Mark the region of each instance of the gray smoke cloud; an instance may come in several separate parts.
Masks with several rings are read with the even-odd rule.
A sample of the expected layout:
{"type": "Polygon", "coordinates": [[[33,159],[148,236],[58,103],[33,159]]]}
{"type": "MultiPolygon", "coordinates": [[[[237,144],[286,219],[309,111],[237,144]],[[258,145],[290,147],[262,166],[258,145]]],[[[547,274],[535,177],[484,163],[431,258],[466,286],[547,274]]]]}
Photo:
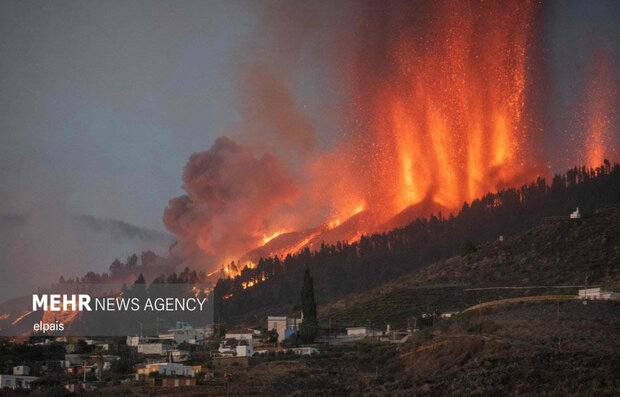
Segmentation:
{"type": "Polygon", "coordinates": [[[213,260],[230,260],[255,246],[261,241],[263,232],[271,226],[277,211],[282,207],[292,203],[299,191],[274,157],[268,154],[256,158],[248,147],[238,144],[229,138],[222,137],[217,139],[213,146],[207,151],[193,154],[184,168],[182,187],[188,194],[170,200],[163,217],[166,227],[179,238],[179,244],[173,248],[173,253],[198,265],[213,264],[213,260]]]}

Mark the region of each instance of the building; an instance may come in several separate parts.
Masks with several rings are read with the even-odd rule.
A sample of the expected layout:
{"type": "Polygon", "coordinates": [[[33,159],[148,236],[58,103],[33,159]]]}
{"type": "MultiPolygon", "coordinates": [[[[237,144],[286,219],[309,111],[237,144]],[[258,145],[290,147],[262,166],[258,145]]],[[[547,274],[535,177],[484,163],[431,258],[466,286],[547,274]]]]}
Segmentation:
{"type": "Polygon", "coordinates": [[[237,346],[236,347],[236,356],[241,357],[250,357],[254,355],[254,353],[253,349],[251,345],[239,345],[237,346]]]}
{"type": "Polygon", "coordinates": [[[219,354],[222,356],[234,356],[236,353],[236,348],[232,346],[228,346],[222,343],[221,343],[218,349],[219,354]]]}
{"type": "Polygon", "coordinates": [[[165,376],[176,376],[193,377],[200,372],[208,372],[201,366],[189,366],[177,363],[165,363],[154,363],[139,367],[136,372],[136,377],[143,376],[147,376],[152,373],[156,372],[160,375],[165,376]]]}
{"type": "Polygon", "coordinates": [[[308,355],[319,354],[319,350],[313,347],[300,347],[298,348],[293,348],[289,349],[289,350],[298,355],[308,355]]]}
{"type": "Polygon", "coordinates": [[[606,291],[600,290],[602,289],[598,287],[596,288],[579,289],[578,294],[579,298],[583,299],[602,300],[620,300],[620,293],[610,291],[606,291]]]}
{"type": "Polygon", "coordinates": [[[89,355],[83,354],[65,354],[65,360],[64,367],[66,368],[70,366],[79,366],[83,365],[84,361],[90,357],[89,355]]]}
{"type": "Polygon", "coordinates": [[[292,348],[286,349],[281,347],[265,346],[261,346],[255,350],[256,354],[260,354],[260,355],[272,353],[284,353],[291,352],[298,355],[307,355],[318,354],[319,350],[313,347],[306,347],[292,348]]]}
{"type": "Polygon", "coordinates": [[[34,376],[18,375],[14,375],[0,374],[0,388],[21,389],[29,389],[32,382],[39,378],[34,376]]]}
{"type": "Polygon", "coordinates": [[[150,386],[159,387],[175,387],[192,386],[196,386],[196,379],[190,378],[154,378],[150,380],[150,386]]]}
{"type": "Polygon", "coordinates": [[[579,207],[577,207],[575,211],[570,214],[570,219],[581,219],[582,216],[579,210],[579,207]]]}
{"type": "Polygon", "coordinates": [[[226,333],[225,335],[225,339],[233,339],[239,341],[245,341],[249,343],[247,344],[252,344],[253,338],[255,334],[253,329],[236,329],[235,330],[231,330],[226,333]]]}
{"type": "Polygon", "coordinates": [[[127,336],[126,341],[127,346],[132,346],[136,347],[141,344],[152,343],[157,342],[159,338],[153,337],[131,336],[127,336]]]}
{"type": "Polygon", "coordinates": [[[46,360],[44,364],[41,367],[41,371],[44,373],[61,372],[64,370],[65,366],[65,361],[63,360],[46,360]]]}
{"type": "Polygon", "coordinates": [[[13,369],[13,375],[24,375],[26,376],[30,375],[30,367],[23,365],[19,365],[21,366],[14,366],[13,369]]]}
{"type": "Polygon", "coordinates": [[[444,319],[448,319],[460,313],[457,311],[452,311],[450,312],[444,312],[440,314],[440,318],[444,319]]]}
{"type": "Polygon", "coordinates": [[[144,344],[138,344],[137,349],[138,353],[147,354],[165,355],[174,348],[171,345],[163,343],[146,343],[144,344]]]}
{"type": "Polygon", "coordinates": [[[177,349],[175,349],[167,352],[168,357],[170,357],[171,362],[178,362],[187,360],[190,356],[190,355],[189,351],[177,349]]]}
{"type": "Polygon", "coordinates": [[[107,350],[108,352],[110,347],[109,343],[99,341],[95,341],[95,340],[90,339],[85,341],[87,345],[92,345],[96,347],[94,348],[99,348],[107,352],[107,350]]]}
{"type": "Polygon", "coordinates": [[[267,321],[267,329],[276,331],[278,335],[278,342],[281,342],[287,339],[294,334],[299,331],[300,326],[303,318],[290,318],[286,316],[268,316],[267,321]]]}
{"type": "Polygon", "coordinates": [[[383,335],[383,331],[377,329],[366,327],[349,327],[351,328],[346,328],[347,334],[347,336],[357,336],[362,338],[364,337],[368,337],[379,336],[383,335]]]}
{"type": "Polygon", "coordinates": [[[255,352],[256,354],[260,354],[260,355],[264,354],[273,353],[285,352],[287,350],[282,347],[266,346],[256,347],[255,352]]]}
{"type": "Polygon", "coordinates": [[[169,329],[166,334],[159,334],[159,340],[171,340],[178,344],[184,343],[193,344],[198,344],[202,342],[207,338],[213,335],[213,325],[208,325],[203,328],[194,328],[186,322],[177,322],[175,328],[169,329]]]}

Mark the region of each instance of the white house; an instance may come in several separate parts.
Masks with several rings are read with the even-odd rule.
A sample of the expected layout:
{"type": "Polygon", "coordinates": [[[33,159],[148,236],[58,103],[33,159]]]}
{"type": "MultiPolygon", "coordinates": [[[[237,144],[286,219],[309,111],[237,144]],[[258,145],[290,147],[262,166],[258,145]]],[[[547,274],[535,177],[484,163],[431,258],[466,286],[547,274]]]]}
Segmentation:
{"type": "Polygon", "coordinates": [[[206,338],[213,335],[213,325],[208,325],[203,328],[194,328],[189,324],[182,322],[177,322],[177,326],[173,329],[169,329],[166,334],[159,334],[159,340],[173,340],[177,344],[185,343],[192,344],[197,344],[202,342],[206,338]]]}
{"type": "Polygon", "coordinates": [[[295,332],[298,332],[303,318],[290,318],[286,316],[268,316],[267,321],[267,329],[276,331],[278,335],[278,342],[282,342],[295,332]]]}
{"type": "Polygon", "coordinates": [[[235,348],[231,346],[227,346],[221,343],[218,349],[219,354],[223,356],[233,356],[236,352],[236,348],[235,348]]]}
{"type": "Polygon", "coordinates": [[[248,345],[239,345],[237,346],[236,347],[236,356],[241,357],[250,357],[254,355],[254,352],[252,346],[248,345]]]}
{"type": "Polygon", "coordinates": [[[598,288],[579,289],[578,294],[581,299],[604,300],[620,300],[620,293],[609,291],[604,291],[597,287],[598,288]]]}
{"type": "Polygon", "coordinates": [[[298,355],[307,355],[318,354],[319,350],[313,347],[301,347],[297,348],[293,348],[289,349],[298,355]]]}
{"type": "Polygon", "coordinates": [[[249,345],[250,343],[251,345],[253,337],[254,333],[253,330],[249,329],[245,330],[232,330],[226,333],[225,335],[225,339],[233,339],[239,341],[247,341],[249,345]]]}
{"type": "Polygon", "coordinates": [[[346,328],[347,332],[347,336],[358,336],[362,337],[373,336],[379,336],[383,334],[384,333],[380,330],[367,327],[349,327],[351,328],[346,328]]]}
{"type": "Polygon", "coordinates": [[[34,376],[18,375],[14,375],[0,374],[0,388],[21,389],[30,389],[30,383],[38,379],[39,378],[34,376]]]}

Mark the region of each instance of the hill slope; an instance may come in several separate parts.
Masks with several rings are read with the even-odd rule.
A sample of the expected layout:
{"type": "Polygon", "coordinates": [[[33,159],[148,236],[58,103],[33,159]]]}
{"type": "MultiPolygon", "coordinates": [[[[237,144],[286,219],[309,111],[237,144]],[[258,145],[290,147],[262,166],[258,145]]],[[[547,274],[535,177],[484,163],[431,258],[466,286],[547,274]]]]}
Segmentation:
{"type": "Polygon", "coordinates": [[[599,285],[609,289],[619,289],[620,282],[620,206],[598,210],[587,218],[576,220],[560,220],[542,223],[526,232],[494,242],[483,244],[472,254],[464,258],[459,256],[436,262],[410,274],[363,293],[351,295],[321,307],[319,313],[322,321],[343,326],[365,324],[372,321],[376,325],[389,323],[393,326],[402,326],[431,307],[444,311],[461,310],[472,305],[489,300],[531,295],[542,295],[551,293],[575,294],[578,286],[583,285],[587,274],[589,285],[599,285]]]}

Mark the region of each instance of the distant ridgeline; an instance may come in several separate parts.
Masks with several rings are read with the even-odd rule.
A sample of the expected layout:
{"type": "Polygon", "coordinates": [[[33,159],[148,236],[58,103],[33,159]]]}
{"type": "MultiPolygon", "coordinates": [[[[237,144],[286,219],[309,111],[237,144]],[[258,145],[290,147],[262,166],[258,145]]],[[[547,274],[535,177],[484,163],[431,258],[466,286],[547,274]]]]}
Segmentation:
{"type": "Polygon", "coordinates": [[[433,262],[458,254],[460,246],[465,239],[472,240],[476,244],[524,231],[540,223],[543,217],[566,216],[578,208],[586,216],[598,208],[620,204],[620,164],[612,165],[606,160],[604,165],[595,169],[575,168],[569,170],[563,175],[555,175],[550,185],[542,178],[520,188],[512,188],[488,194],[470,204],[465,203],[458,215],[446,217],[440,214],[416,220],[404,227],[386,233],[363,236],[358,242],[323,245],[316,253],[306,249],[282,259],[276,257],[262,258],[254,269],[246,267],[237,277],[218,280],[215,290],[216,315],[225,320],[234,320],[250,313],[274,307],[292,306],[298,303],[304,265],[309,265],[313,277],[317,299],[320,303],[375,287],[389,280],[411,272],[433,262]]]}

